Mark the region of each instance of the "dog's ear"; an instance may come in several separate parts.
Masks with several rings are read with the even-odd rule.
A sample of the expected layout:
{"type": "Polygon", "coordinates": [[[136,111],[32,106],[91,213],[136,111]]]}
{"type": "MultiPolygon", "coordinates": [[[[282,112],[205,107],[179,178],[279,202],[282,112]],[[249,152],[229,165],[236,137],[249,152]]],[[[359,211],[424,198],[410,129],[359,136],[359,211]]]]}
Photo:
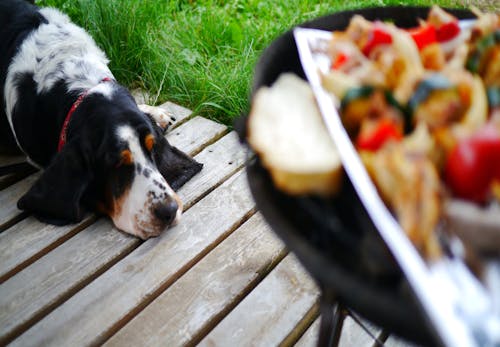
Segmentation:
{"type": "Polygon", "coordinates": [[[57,155],[30,189],[18,202],[18,208],[31,213],[37,218],[43,222],[58,225],[63,225],[80,221],[83,217],[85,212],[82,203],[82,198],[92,178],[92,171],[90,168],[89,159],[84,150],[75,143],[68,142],[64,147],[62,151],[57,155]]]}
{"type": "Polygon", "coordinates": [[[155,162],[159,171],[173,190],[177,190],[202,169],[203,164],[199,163],[186,154],[175,147],[169,144],[165,137],[164,137],[162,129],[154,123],[156,141],[155,148],[153,153],[155,162]]]}

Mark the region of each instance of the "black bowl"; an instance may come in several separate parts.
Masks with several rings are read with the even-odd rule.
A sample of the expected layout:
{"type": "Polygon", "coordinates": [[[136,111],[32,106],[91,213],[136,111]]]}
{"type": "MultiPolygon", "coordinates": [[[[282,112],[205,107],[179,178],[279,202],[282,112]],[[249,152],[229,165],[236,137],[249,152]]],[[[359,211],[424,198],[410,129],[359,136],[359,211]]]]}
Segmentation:
{"type": "MultiPolygon", "coordinates": [[[[348,179],[344,179],[341,192],[333,199],[324,199],[313,197],[291,197],[275,189],[268,173],[262,166],[258,157],[248,163],[247,175],[251,191],[259,209],[274,231],[296,255],[321,288],[324,298],[331,298],[347,306],[374,323],[396,334],[415,342],[426,345],[442,344],[409,287],[401,271],[378,234],[348,179]]],[[[292,29],[279,37],[264,51],[255,69],[252,96],[261,86],[270,86],[283,72],[292,72],[305,79],[294,40],[292,29]]],[[[331,14],[300,25],[300,27],[328,30],[344,29],[354,14],[360,14],[370,20],[390,20],[400,27],[417,26],[417,18],[427,17],[428,8],[412,7],[385,7],[348,11],[331,14]]],[[[452,10],[458,18],[474,18],[469,11],[452,10]]],[[[243,117],[243,126],[238,126],[241,137],[245,138],[247,117],[243,117]]]]}

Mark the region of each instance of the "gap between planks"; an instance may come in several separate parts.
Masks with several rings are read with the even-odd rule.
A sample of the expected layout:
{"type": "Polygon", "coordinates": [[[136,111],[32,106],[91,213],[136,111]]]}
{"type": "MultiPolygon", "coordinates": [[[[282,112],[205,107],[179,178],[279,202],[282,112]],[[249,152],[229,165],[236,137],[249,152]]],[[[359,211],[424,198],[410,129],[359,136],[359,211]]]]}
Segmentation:
{"type": "Polygon", "coordinates": [[[278,346],[282,347],[294,346],[297,342],[306,332],[319,316],[320,310],[319,299],[310,309],[304,316],[303,318],[291,332],[284,339],[278,346]]]}

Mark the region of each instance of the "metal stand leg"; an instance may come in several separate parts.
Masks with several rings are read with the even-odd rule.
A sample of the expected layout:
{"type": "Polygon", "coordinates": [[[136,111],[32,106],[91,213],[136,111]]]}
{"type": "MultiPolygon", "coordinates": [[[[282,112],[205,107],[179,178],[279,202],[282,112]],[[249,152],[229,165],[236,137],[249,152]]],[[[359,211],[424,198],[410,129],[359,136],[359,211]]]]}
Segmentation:
{"type": "Polygon", "coordinates": [[[340,339],[343,323],[345,316],[345,311],[341,304],[333,304],[333,300],[327,300],[324,298],[322,298],[320,310],[321,316],[320,328],[318,342],[317,347],[337,347],[340,339]]]}

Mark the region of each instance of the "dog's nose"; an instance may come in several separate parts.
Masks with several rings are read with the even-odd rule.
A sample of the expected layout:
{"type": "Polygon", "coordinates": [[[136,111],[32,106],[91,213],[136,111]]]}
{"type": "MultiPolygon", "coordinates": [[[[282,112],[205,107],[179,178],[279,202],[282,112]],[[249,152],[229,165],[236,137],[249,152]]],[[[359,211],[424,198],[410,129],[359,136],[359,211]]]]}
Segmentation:
{"type": "Polygon", "coordinates": [[[159,203],[154,206],[154,210],[153,211],[155,216],[159,219],[169,224],[175,219],[179,206],[175,200],[170,200],[164,203],[159,203]]]}

